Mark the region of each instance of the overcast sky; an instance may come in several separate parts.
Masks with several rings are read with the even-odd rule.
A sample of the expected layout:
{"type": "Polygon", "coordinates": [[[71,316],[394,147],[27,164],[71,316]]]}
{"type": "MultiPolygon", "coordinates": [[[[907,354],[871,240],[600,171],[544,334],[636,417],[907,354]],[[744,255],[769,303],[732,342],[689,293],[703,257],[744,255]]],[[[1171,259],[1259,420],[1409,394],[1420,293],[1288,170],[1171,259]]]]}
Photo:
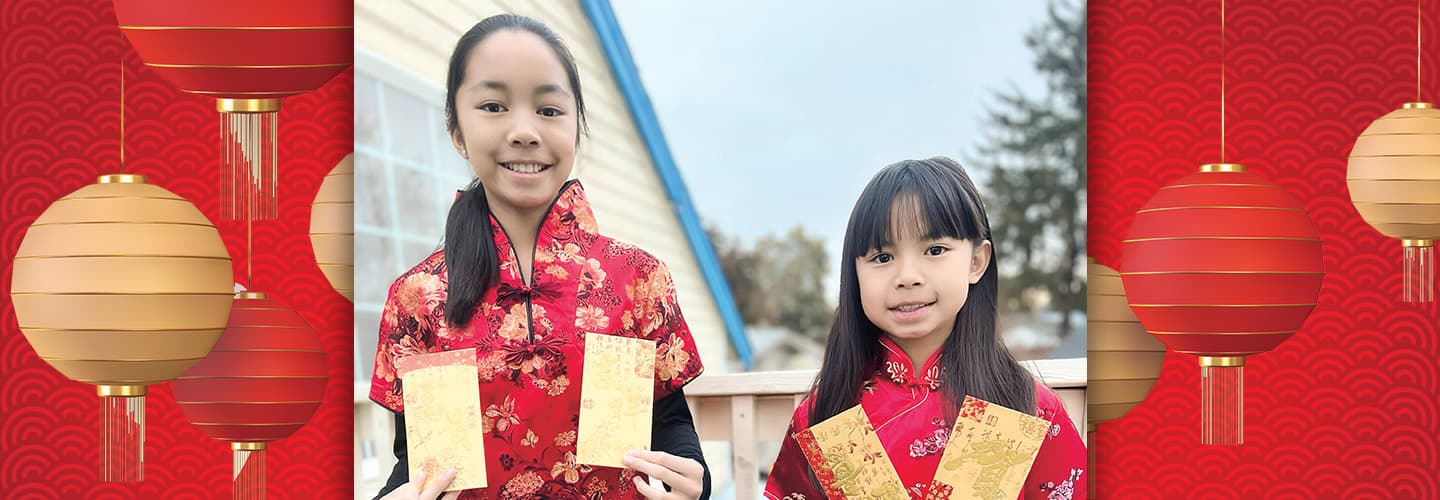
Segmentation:
{"type": "Polygon", "coordinates": [[[1045,1],[988,2],[730,1],[611,0],[673,155],[703,221],[749,243],[766,234],[779,234],[798,224],[826,239],[832,263],[830,286],[833,295],[840,246],[848,213],[866,181],[880,168],[901,159],[944,155],[962,159],[980,140],[984,106],[993,90],[1015,87],[1037,96],[1044,88],[1022,36],[1045,18],[1045,1]]]}

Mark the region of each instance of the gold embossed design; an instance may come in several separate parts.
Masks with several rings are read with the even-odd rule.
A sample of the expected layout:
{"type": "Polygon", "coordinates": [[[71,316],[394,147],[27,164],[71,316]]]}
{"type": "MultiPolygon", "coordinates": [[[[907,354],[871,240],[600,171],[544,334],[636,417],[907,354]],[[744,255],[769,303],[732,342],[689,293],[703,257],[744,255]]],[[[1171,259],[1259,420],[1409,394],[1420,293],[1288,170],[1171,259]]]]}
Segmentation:
{"type": "Polygon", "coordinates": [[[935,481],[953,488],[952,499],[974,499],[993,500],[1017,498],[1051,424],[1045,419],[968,396],[963,403],[935,477],[935,481]]]}
{"type": "Polygon", "coordinates": [[[904,500],[910,498],[903,483],[889,459],[862,406],[858,405],[794,435],[828,498],[852,498],[904,500]]]}
{"type": "Polygon", "coordinates": [[[398,362],[397,372],[403,384],[410,477],[415,477],[422,471],[430,478],[435,478],[448,469],[457,469],[457,475],[446,491],[452,491],[486,487],[487,483],[481,409],[475,353],[474,348],[436,353],[407,356],[398,362]]]}
{"type": "Polygon", "coordinates": [[[624,468],[621,459],[630,450],[650,448],[656,353],[656,343],[652,340],[629,338],[596,333],[585,333],[585,339],[576,463],[624,468]]]}

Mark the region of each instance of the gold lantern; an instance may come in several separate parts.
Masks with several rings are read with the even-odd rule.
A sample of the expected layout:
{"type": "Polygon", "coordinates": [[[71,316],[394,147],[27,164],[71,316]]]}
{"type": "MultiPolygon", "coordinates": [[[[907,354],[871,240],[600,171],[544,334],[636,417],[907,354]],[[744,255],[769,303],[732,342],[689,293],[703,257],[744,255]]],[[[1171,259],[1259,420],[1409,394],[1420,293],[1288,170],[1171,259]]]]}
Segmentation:
{"type": "Polygon", "coordinates": [[[1352,202],[1363,219],[1382,234],[1401,240],[1404,254],[1403,300],[1407,302],[1432,302],[1435,298],[1434,288],[1435,240],[1440,239],[1440,111],[1431,103],[1411,102],[1371,123],[1356,141],[1349,158],[1347,180],[1352,202]]]}
{"type": "Polygon", "coordinates": [[[1432,103],[1424,102],[1421,97],[1423,10],[1417,0],[1416,73],[1416,99],[1371,123],[1357,139],[1349,157],[1347,179],[1352,202],[1363,219],[1380,233],[1401,240],[1403,252],[1403,300],[1407,302],[1434,302],[1435,241],[1440,238],[1440,113],[1432,103]]]}
{"type": "Polygon", "coordinates": [[[334,289],[353,302],[353,256],[354,228],[353,220],[354,153],[343,158],[323,180],[312,205],[310,236],[317,264],[334,289]]]}
{"type": "Polygon", "coordinates": [[[1144,400],[1159,376],[1166,352],[1166,347],[1145,330],[1131,309],[1125,295],[1120,273],[1089,258],[1087,266],[1088,270],[1087,296],[1088,344],[1087,430],[1089,434],[1088,445],[1091,461],[1091,493],[1095,493],[1094,474],[1096,448],[1095,435],[1098,424],[1119,418],[1144,400]]]}
{"type": "Polygon", "coordinates": [[[143,481],[144,401],[147,386],[177,378],[207,355],[227,323],[233,297],[231,261],[216,228],[193,204],[138,175],[114,174],[99,177],[98,184],[88,185],[52,203],[29,228],[17,252],[13,269],[12,296],[19,327],[39,356],[67,378],[95,385],[101,400],[101,477],[103,481],[143,481]]]}

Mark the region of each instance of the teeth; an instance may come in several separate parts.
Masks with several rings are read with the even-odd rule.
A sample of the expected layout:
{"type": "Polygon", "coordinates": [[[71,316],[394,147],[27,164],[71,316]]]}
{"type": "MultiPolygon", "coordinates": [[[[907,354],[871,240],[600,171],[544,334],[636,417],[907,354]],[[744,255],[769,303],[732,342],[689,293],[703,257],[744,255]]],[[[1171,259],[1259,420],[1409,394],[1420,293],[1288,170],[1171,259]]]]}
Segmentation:
{"type": "Polygon", "coordinates": [[[908,312],[924,307],[929,304],[912,304],[894,308],[899,311],[908,312]]]}
{"type": "Polygon", "coordinates": [[[517,163],[506,163],[501,165],[505,168],[520,173],[530,174],[537,173],[544,169],[544,165],[539,164],[517,163]]]}

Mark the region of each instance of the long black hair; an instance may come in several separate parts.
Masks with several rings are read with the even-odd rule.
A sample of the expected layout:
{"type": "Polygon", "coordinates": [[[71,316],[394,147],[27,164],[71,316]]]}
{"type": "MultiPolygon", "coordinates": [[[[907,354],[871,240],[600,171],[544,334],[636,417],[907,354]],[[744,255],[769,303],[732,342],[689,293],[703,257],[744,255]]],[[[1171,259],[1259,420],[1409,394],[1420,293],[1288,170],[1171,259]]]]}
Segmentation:
{"type": "MultiPolygon", "coordinates": [[[[872,179],[858,199],[850,217],[843,243],[838,306],[826,345],[823,364],[815,381],[815,394],[809,417],[811,426],[857,405],[863,382],[876,371],[880,357],[878,341],[883,332],[866,317],[862,307],[855,261],[870,251],[881,248],[913,228],[926,238],[949,237],[972,242],[976,247],[992,239],[985,208],[973,182],[958,162],[943,156],[922,160],[906,160],[887,166],[872,179]],[[908,220],[896,221],[896,214],[908,220]]],[[[1012,356],[999,339],[996,330],[998,284],[994,242],[988,267],[977,283],[969,285],[969,297],[960,310],[950,334],[941,347],[940,362],[945,403],[954,411],[966,394],[1031,414],[1035,404],[1033,378],[1012,356]]],[[[952,279],[968,279],[962,275],[952,279]]]]}
{"type": "MultiPolygon", "coordinates": [[[[472,318],[481,296],[499,281],[499,254],[492,237],[491,214],[483,186],[477,177],[466,187],[453,203],[447,218],[443,249],[448,278],[445,318],[452,327],[464,327],[472,318]]],[[[494,33],[509,30],[529,32],[541,38],[555,53],[564,67],[577,109],[577,140],[586,129],[585,110],[577,67],[573,57],[565,45],[549,27],[534,18],[510,14],[500,14],[483,19],[460,37],[449,61],[445,105],[446,130],[463,138],[456,112],[456,94],[464,80],[470,53],[481,42],[494,33]]]]}

